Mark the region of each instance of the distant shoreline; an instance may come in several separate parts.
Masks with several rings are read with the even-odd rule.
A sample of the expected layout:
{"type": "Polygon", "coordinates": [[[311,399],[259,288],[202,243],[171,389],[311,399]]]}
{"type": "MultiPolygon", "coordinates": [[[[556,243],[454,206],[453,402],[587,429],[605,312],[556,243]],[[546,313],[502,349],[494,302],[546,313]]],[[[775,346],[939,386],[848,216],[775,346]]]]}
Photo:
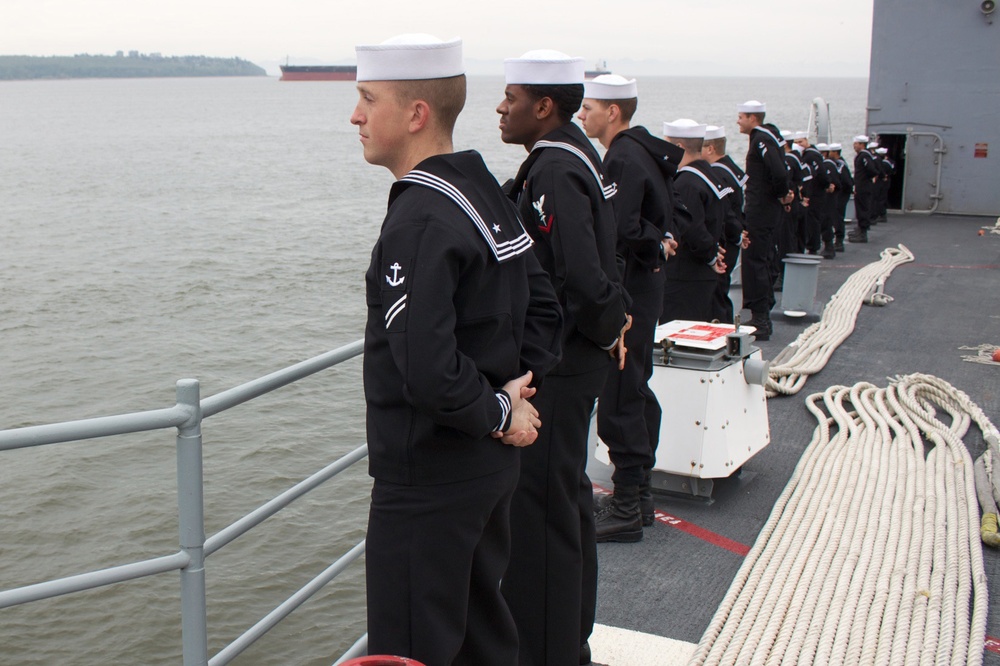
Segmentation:
{"type": "Polygon", "coordinates": [[[145,54],[134,51],[126,53],[119,51],[115,56],[80,54],[72,56],[0,56],[0,80],[74,79],[79,78],[146,78],[171,77],[266,76],[266,71],[253,63],[239,58],[221,58],[191,55],[185,56],[163,56],[157,53],[145,54]]]}

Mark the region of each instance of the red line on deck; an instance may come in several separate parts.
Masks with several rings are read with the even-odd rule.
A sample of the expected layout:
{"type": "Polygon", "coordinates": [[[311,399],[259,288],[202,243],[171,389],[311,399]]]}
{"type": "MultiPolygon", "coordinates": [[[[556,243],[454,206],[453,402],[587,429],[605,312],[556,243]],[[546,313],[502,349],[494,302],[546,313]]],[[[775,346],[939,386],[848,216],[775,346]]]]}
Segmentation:
{"type": "Polygon", "coordinates": [[[987,636],[985,640],[985,649],[996,654],[1000,654],[1000,640],[992,637],[987,636]]]}
{"type": "MultiPolygon", "coordinates": [[[[750,550],[749,546],[730,539],[694,524],[661,511],[657,510],[654,515],[657,521],[666,525],[673,527],[713,545],[727,550],[741,556],[746,556],[750,550]]],[[[592,484],[596,493],[603,494],[610,494],[610,491],[596,484],[592,484]]]]}
{"type": "Polygon", "coordinates": [[[746,556],[750,550],[750,546],[740,543],[684,520],[657,510],[655,515],[657,521],[676,528],[690,535],[741,556],[746,556]]]}

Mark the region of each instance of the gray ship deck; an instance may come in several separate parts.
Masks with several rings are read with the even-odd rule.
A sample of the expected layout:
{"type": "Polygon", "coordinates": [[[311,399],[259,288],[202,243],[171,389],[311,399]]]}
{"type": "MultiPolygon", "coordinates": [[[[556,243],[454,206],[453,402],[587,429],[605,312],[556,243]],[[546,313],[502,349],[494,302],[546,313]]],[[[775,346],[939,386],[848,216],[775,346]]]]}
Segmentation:
{"type": "MultiPolygon", "coordinates": [[[[599,545],[600,569],[598,623],[697,644],[722,600],[747,551],[755,540],[811,438],[815,421],[804,405],[805,397],[834,385],[852,385],[863,380],[885,387],[886,377],[917,372],[937,375],[967,393],[995,423],[1000,422],[1000,368],[964,361],[959,347],[1000,343],[1000,235],[977,236],[978,228],[994,224],[992,219],[936,216],[891,215],[888,222],[873,227],[867,244],[851,244],[835,259],[822,262],[816,298],[824,304],[854,271],[876,260],[884,248],[903,244],[913,252],[916,261],[895,268],[884,289],[895,301],[885,307],[862,307],[853,333],[834,353],[827,367],[811,378],[799,395],[769,399],[771,444],[744,465],[742,477],[717,481],[712,502],[657,496],[657,509],[705,531],[701,538],[661,520],[646,530],[642,543],[599,545]]],[[[985,566],[991,589],[987,637],[1000,637],[996,580],[1000,580],[1000,552],[984,547],[985,566]]],[[[771,341],[757,343],[770,360],[805,329],[807,323],[777,317],[771,341]]],[[[974,459],[985,449],[981,434],[973,426],[966,438],[974,459]]],[[[1000,664],[1000,652],[985,651],[984,664],[1000,664]]],[[[605,664],[610,657],[595,648],[594,660],[605,664]]],[[[734,302],[739,302],[739,288],[734,288],[734,302]]],[[[665,664],[667,654],[655,661],[665,664]]],[[[595,483],[609,485],[597,477],[595,483]]]]}

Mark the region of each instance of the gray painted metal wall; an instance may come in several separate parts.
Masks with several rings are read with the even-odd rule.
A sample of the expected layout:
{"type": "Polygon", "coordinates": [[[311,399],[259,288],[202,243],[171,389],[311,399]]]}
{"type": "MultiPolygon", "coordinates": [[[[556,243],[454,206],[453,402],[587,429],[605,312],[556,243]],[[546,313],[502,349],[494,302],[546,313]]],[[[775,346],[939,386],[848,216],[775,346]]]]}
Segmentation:
{"type": "Polygon", "coordinates": [[[1000,38],[1000,11],[993,0],[875,0],[868,105],[868,133],[880,135],[897,162],[904,161],[902,210],[1000,216],[1000,38]]]}

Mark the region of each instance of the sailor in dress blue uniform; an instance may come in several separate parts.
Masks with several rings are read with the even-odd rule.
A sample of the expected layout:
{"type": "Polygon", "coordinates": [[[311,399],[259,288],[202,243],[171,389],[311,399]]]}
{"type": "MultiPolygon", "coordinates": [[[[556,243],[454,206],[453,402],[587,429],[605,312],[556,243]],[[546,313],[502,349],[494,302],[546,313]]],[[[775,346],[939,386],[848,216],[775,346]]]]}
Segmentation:
{"type": "Polygon", "coordinates": [[[854,182],[851,171],[842,155],[842,144],[833,142],[830,146],[830,157],[835,162],[840,180],[840,188],[837,193],[837,208],[834,220],[835,227],[834,248],[837,252],[845,252],[844,242],[846,235],[846,211],[854,186],[854,182]]]}
{"type": "Polygon", "coordinates": [[[690,215],[674,191],[674,178],[684,150],[650,134],[645,127],[629,125],[638,104],[637,83],[610,73],[586,82],[584,99],[578,117],[588,137],[597,139],[607,150],[602,163],[608,176],[619,188],[612,200],[616,220],[618,256],[624,265],[623,284],[631,300],[632,327],[625,333],[625,345],[628,351],[623,369],[610,371],[598,402],[597,433],[607,446],[614,469],[612,476],[614,490],[608,501],[599,502],[596,518],[597,541],[639,541],[643,538],[643,526],[653,525],[655,511],[650,484],[659,436],[661,408],[648,383],[653,371],[652,360],[655,328],[662,309],[665,264],[677,249],[678,225],[685,229],[690,223],[690,215]]]}
{"type": "Polygon", "coordinates": [[[870,141],[868,135],[858,135],[853,138],[853,147],[856,153],[854,161],[854,180],[855,208],[857,223],[857,228],[848,234],[847,241],[861,243],[867,242],[867,233],[872,223],[875,185],[879,172],[875,159],[868,147],[870,141]]]}
{"type": "Polygon", "coordinates": [[[586,473],[588,433],[592,412],[614,357],[623,362],[628,299],[620,283],[615,254],[616,230],[612,200],[617,186],[605,176],[599,155],[581,129],[571,121],[583,99],[584,61],[559,52],[543,50],[505,61],[506,89],[498,108],[502,141],[523,146],[530,152],[508,189],[523,217],[539,261],[552,280],[564,314],[561,362],[546,376],[533,401],[544,424],[534,445],[522,451],[520,477],[511,512],[512,546],[510,564],[501,587],[515,618],[520,638],[520,665],[577,666],[592,629],[596,610],[596,553],[592,485],[586,473]]]}
{"type": "Polygon", "coordinates": [[[370,473],[374,480],[367,538],[366,571],[369,652],[414,658],[426,664],[514,666],[517,659],[517,636],[513,618],[498,588],[508,560],[510,502],[518,477],[519,446],[531,444],[541,424],[528,401],[532,372],[542,375],[558,360],[560,309],[553,290],[531,251],[531,240],[512,206],[476,151],[452,153],[453,124],[466,99],[460,39],[445,43],[426,35],[404,35],[379,45],[357,47],[359,101],[350,121],[358,127],[366,161],[387,167],[398,179],[390,191],[388,210],[365,277],[368,309],[363,363],[370,473]]]}
{"type": "Polygon", "coordinates": [[[726,152],[727,142],[724,127],[708,125],[702,152],[702,158],[709,162],[721,182],[733,192],[726,197],[730,210],[727,215],[722,241],[722,246],[724,250],[725,272],[719,276],[719,282],[716,289],[713,318],[725,323],[734,323],[734,307],[729,295],[732,273],[738,261],[740,252],[747,247],[748,235],[745,228],[744,200],[747,177],[745,173],[726,152]]]}
{"type": "Polygon", "coordinates": [[[726,266],[720,248],[729,206],[724,200],[733,191],[721,183],[718,174],[701,156],[707,126],[687,118],[664,123],[663,132],[666,140],[684,149],[684,155],[675,181],[677,191],[693,219],[688,231],[679,241],[677,256],[665,266],[666,283],[661,321],[683,320],[710,321],[713,317],[718,276],[724,273],[726,266]]]}
{"type": "Polygon", "coordinates": [[[755,335],[759,340],[768,340],[772,330],[770,311],[775,302],[770,272],[774,251],[773,233],[780,222],[783,206],[791,202],[793,195],[784,162],[781,138],[763,124],[767,105],[755,100],[751,100],[737,106],[737,122],[742,132],[750,137],[746,161],[747,184],[745,209],[750,245],[744,252],[742,261],[743,307],[752,312],[751,324],[757,328],[755,335]]]}

